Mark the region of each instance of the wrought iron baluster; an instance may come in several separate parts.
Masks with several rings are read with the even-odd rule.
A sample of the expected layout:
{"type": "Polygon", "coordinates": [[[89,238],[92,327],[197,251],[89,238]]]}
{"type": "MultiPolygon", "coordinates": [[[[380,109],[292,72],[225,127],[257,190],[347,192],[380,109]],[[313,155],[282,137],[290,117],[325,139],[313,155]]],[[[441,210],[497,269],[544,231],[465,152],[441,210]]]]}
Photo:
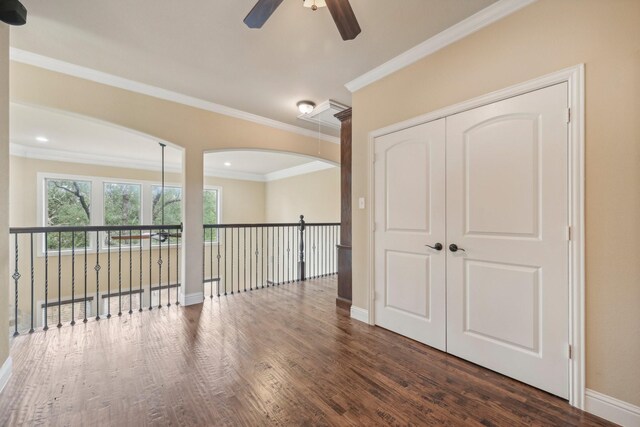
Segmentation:
{"type": "Polygon", "coordinates": [[[48,295],[49,277],[48,273],[49,267],[49,262],[48,239],[48,234],[49,233],[45,232],[44,237],[44,244],[45,270],[45,294],[44,317],[44,325],[43,329],[44,331],[48,330],[48,295]]]}
{"type": "Polygon", "coordinates": [[[213,269],[213,252],[214,230],[212,227],[210,230],[210,284],[210,298],[213,298],[214,274],[213,269]]]}
{"type": "Polygon", "coordinates": [[[15,245],[14,252],[15,260],[14,273],[12,277],[14,281],[15,290],[14,315],[14,336],[19,335],[18,328],[19,319],[18,315],[19,297],[19,280],[21,276],[19,272],[19,242],[18,244],[19,234],[16,232],[14,241],[15,245]]]}
{"type": "Polygon", "coordinates": [[[276,248],[277,246],[276,270],[276,281],[277,285],[280,285],[280,227],[276,226],[275,230],[277,233],[276,241],[277,243],[276,248]]]}
{"type": "MultiPolygon", "coordinates": [[[[139,302],[139,312],[143,312],[143,241],[141,238],[139,241],[139,298],[138,296],[139,302]]],[[[143,232],[141,228],[138,233],[141,237],[143,232]]]]}
{"type": "Polygon", "coordinates": [[[149,305],[148,309],[151,310],[153,309],[153,293],[152,289],[153,281],[152,277],[153,265],[153,254],[152,256],[153,251],[152,236],[153,230],[149,229],[149,242],[148,246],[149,250],[149,305]]]}
{"type": "Polygon", "coordinates": [[[87,229],[84,232],[84,316],[83,323],[86,323],[88,321],[87,316],[87,302],[88,298],[87,291],[87,275],[88,271],[87,266],[88,258],[87,260],[88,255],[87,254],[88,238],[87,229]]]}
{"type": "Polygon", "coordinates": [[[61,318],[61,283],[62,277],[61,254],[61,232],[58,232],[58,322],[57,326],[58,328],[62,327],[61,318]]]}
{"type": "Polygon", "coordinates": [[[220,252],[220,242],[221,244],[220,229],[218,228],[216,229],[217,251],[217,257],[216,255],[217,263],[217,292],[217,296],[220,297],[220,261],[221,257],[220,252]]]}
{"type": "Polygon", "coordinates": [[[108,276],[107,274],[108,289],[106,301],[107,303],[107,318],[109,319],[111,316],[111,245],[111,231],[107,231],[107,270],[108,276]]]}
{"type": "Polygon", "coordinates": [[[252,278],[253,272],[253,263],[252,265],[253,257],[253,228],[249,228],[249,240],[250,244],[249,253],[249,277],[250,291],[254,290],[253,289],[253,282],[252,278]]]}
{"type": "Polygon", "coordinates": [[[133,250],[132,241],[133,243],[132,234],[132,230],[129,230],[129,314],[133,314],[132,305],[132,300],[133,272],[132,268],[133,260],[133,250]]]}
{"type": "Polygon", "coordinates": [[[101,269],[100,262],[100,248],[101,244],[100,239],[100,232],[96,230],[96,264],[94,267],[96,274],[96,320],[100,320],[100,309],[99,288],[99,273],[101,269]]]}
{"type": "MultiPolygon", "coordinates": [[[[162,308],[161,298],[162,294],[161,290],[162,286],[162,266],[163,262],[162,257],[162,245],[163,241],[162,234],[162,229],[160,229],[158,234],[159,238],[159,251],[157,265],[158,263],[158,275],[159,273],[158,280],[158,308],[162,308]]],[[[163,224],[164,226],[164,221],[163,224]]],[[[151,241],[151,236],[150,239],[151,241]]]]}
{"type": "Polygon", "coordinates": [[[118,235],[119,239],[118,240],[118,316],[122,316],[122,303],[121,299],[122,293],[122,230],[118,230],[118,235]]]}
{"type": "Polygon", "coordinates": [[[231,291],[232,296],[234,293],[234,266],[233,262],[234,258],[234,230],[235,229],[231,228],[231,246],[230,250],[231,254],[231,258],[230,269],[231,275],[230,279],[231,291]]]}
{"type": "Polygon", "coordinates": [[[35,272],[34,267],[34,242],[33,237],[34,239],[33,233],[30,233],[30,266],[31,288],[31,321],[31,325],[29,333],[33,333],[35,331],[34,326],[34,313],[35,309],[34,296],[35,272]]]}
{"type": "MultiPolygon", "coordinates": [[[[180,279],[179,274],[180,256],[179,249],[180,243],[179,241],[180,237],[179,237],[177,238],[176,239],[176,269],[175,267],[176,273],[176,305],[179,305],[179,297],[180,279]]],[[[179,233],[181,237],[182,230],[182,226],[179,233]]]]}
{"type": "MultiPolygon", "coordinates": [[[[266,228],[262,227],[260,228],[261,232],[261,251],[262,257],[261,270],[261,288],[264,289],[265,285],[265,258],[266,260],[265,253],[265,229],[266,228]]],[[[267,269],[268,267],[268,261],[267,263],[267,269]]],[[[268,244],[267,246],[267,251],[268,249],[268,244]]]]}
{"type": "Polygon", "coordinates": [[[247,247],[246,242],[247,244],[246,237],[246,227],[243,227],[243,279],[244,285],[243,283],[244,292],[246,292],[247,291],[246,286],[247,283],[246,278],[246,257],[247,247]]]}
{"type": "MultiPolygon", "coordinates": [[[[167,307],[171,307],[170,299],[171,277],[171,239],[169,230],[167,230],[167,286],[167,307]]],[[[203,264],[204,262],[204,254],[203,256],[203,264]]]]}
{"type": "Polygon", "coordinates": [[[227,293],[227,242],[227,233],[228,229],[224,227],[224,294],[226,297],[227,293]]]}
{"type": "Polygon", "coordinates": [[[71,285],[72,283],[71,290],[71,320],[70,324],[75,326],[75,232],[72,232],[72,240],[71,247],[72,255],[71,274],[72,280],[71,285]]]}

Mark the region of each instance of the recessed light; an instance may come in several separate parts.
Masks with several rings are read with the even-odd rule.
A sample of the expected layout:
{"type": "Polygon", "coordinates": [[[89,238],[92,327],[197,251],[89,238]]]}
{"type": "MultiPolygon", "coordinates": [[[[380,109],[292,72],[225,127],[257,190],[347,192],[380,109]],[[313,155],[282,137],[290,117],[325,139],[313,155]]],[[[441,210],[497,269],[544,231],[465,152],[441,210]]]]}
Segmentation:
{"type": "Polygon", "coordinates": [[[38,136],[37,138],[36,136],[36,140],[39,142],[43,142],[44,143],[49,142],[49,139],[43,136],[38,136]]]}
{"type": "Polygon", "coordinates": [[[228,167],[232,165],[231,164],[230,162],[224,162],[224,166],[228,167]]]}

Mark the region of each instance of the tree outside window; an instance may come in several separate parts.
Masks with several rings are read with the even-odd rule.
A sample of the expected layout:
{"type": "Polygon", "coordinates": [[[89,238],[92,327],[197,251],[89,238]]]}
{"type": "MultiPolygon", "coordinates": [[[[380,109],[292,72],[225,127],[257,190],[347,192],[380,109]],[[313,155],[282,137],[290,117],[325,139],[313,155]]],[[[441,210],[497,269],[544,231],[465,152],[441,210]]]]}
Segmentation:
{"type": "MultiPolygon", "coordinates": [[[[104,183],[103,190],[104,218],[104,224],[109,226],[132,225],[141,225],[141,185],[135,184],[111,183],[104,183]]],[[[112,237],[127,236],[129,232],[123,232],[116,234],[112,233],[110,242],[105,232],[104,241],[106,245],[115,246],[126,243],[126,246],[140,244],[140,240],[117,240],[112,237]]],[[[133,236],[140,232],[132,232],[133,236]]]]}
{"type": "MultiPolygon", "coordinates": [[[[91,224],[91,182],[79,180],[51,179],[46,179],[45,183],[46,195],[46,226],[86,226],[91,224]]],[[[75,244],[75,248],[83,248],[89,245],[89,237],[85,238],[85,232],[67,232],[63,233],[49,233],[47,237],[47,250],[70,250],[75,244]]]]}
{"type": "MultiPolygon", "coordinates": [[[[217,189],[204,189],[203,210],[203,218],[204,224],[218,224],[218,198],[219,194],[217,189]]],[[[204,238],[205,242],[217,242],[218,238],[218,229],[209,229],[205,230],[205,234],[204,238]]]]}
{"type": "MultiPolygon", "coordinates": [[[[165,186],[164,195],[164,204],[162,202],[162,187],[154,184],[151,188],[152,196],[152,225],[162,225],[162,207],[164,206],[164,225],[178,225],[182,223],[182,189],[179,187],[171,187],[165,186]]],[[[169,238],[165,243],[173,244],[178,243],[178,239],[174,236],[169,238]]],[[[153,244],[158,244],[157,239],[153,244]]]]}

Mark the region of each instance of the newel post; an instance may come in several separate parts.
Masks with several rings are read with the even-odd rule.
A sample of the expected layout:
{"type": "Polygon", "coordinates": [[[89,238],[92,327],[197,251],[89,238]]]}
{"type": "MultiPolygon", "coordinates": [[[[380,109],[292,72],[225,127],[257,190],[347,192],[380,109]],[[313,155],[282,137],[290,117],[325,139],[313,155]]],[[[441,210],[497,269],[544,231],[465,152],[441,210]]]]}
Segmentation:
{"type": "Polygon", "coordinates": [[[299,228],[299,253],[298,270],[299,274],[298,281],[306,281],[305,270],[305,261],[304,234],[305,226],[304,215],[300,215],[299,228]]]}

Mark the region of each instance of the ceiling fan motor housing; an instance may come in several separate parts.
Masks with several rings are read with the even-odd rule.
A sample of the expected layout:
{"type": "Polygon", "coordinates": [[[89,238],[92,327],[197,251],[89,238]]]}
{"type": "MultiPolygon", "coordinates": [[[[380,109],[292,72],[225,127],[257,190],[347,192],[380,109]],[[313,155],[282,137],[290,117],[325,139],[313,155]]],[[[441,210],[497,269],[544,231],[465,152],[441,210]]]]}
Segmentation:
{"type": "Polygon", "coordinates": [[[18,0],[0,0],[0,20],[5,23],[11,25],[23,25],[26,23],[27,15],[27,10],[22,3],[18,0]]]}

